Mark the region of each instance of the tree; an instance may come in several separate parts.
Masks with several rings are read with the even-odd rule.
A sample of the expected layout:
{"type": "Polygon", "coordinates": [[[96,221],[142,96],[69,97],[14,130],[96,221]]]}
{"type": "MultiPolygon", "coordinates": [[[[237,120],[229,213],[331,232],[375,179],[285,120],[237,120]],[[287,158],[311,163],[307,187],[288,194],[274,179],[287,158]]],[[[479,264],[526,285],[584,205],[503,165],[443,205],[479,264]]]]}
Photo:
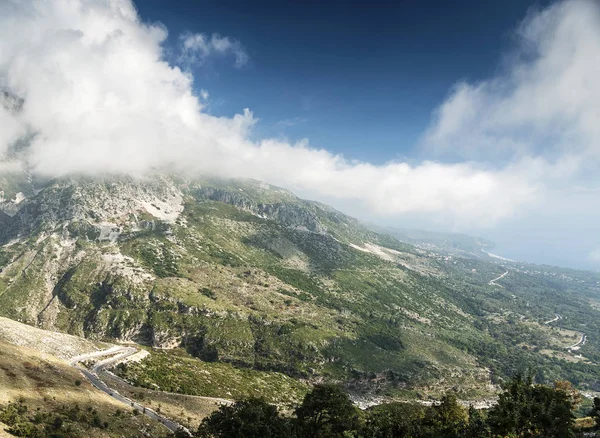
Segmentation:
{"type": "Polygon", "coordinates": [[[171,434],[172,438],[189,438],[191,437],[190,433],[186,430],[181,427],[179,427],[172,435],[171,434]]]}
{"type": "Polygon", "coordinates": [[[559,380],[554,383],[554,387],[557,391],[561,391],[567,395],[571,404],[571,409],[574,410],[580,406],[583,401],[583,397],[579,391],[575,389],[569,381],[563,380],[559,380]]]}
{"type": "Polygon", "coordinates": [[[299,428],[301,432],[302,436],[313,438],[343,437],[345,433],[358,430],[359,424],[359,414],[357,409],[352,403],[349,397],[340,387],[330,384],[322,384],[314,386],[313,390],[306,395],[302,403],[295,411],[299,428]]]}
{"type": "Polygon", "coordinates": [[[487,438],[491,436],[491,431],[485,415],[481,410],[477,410],[471,405],[468,412],[469,421],[465,433],[465,438],[487,438]]]}
{"type": "Polygon", "coordinates": [[[511,432],[517,436],[530,436],[525,434],[530,428],[529,420],[531,416],[529,398],[530,387],[532,386],[532,376],[530,374],[524,378],[519,373],[504,386],[504,391],[499,397],[497,405],[490,410],[489,419],[493,433],[509,435],[511,432]]]}
{"type": "Polygon", "coordinates": [[[500,396],[497,405],[491,409],[489,417],[493,432],[503,436],[512,434],[517,437],[530,437],[563,438],[573,436],[572,425],[574,417],[571,410],[573,406],[573,398],[563,389],[557,389],[542,385],[533,385],[531,375],[524,379],[521,375],[517,375],[504,387],[504,391],[500,396]]]}
{"type": "Polygon", "coordinates": [[[365,424],[362,431],[362,436],[366,438],[397,438],[419,436],[420,424],[425,414],[425,409],[422,405],[407,403],[389,403],[370,408],[366,413],[365,424]]]}
{"type": "Polygon", "coordinates": [[[276,407],[258,398],[248,398],[236,402],[229,406],[222,406],[208,417],[203,420],[196,435],[204,438],[213,437],[268,438],[289,438],[290,430],[288,422],[280,416],[276,407]]]}
{"type": "Polygon", "coordinates": [[[54,420],[52,424],[53,428],[57,430],[62,428],[61,427],[63,426],[64,422],[63,418],[57,415],[54,419],[54,420]]]}
{"type": "Polygon", "coordinates": [[[463,436],[468,424],[467,410],[459,404],[454,393],[448,393],[443,397],[438,405],[433,405],[427,411],[423,423],[424,436],[433,437],[458,438],[463,436]]]}
{"type": "Polygon", "coordinates": [[[23,421],[11,426],[11,427],[6,431],[15,436],[22,437],[36,437],[41,435],[41,433],[36,427],[33,423],[27,421],[23,421]]]}
{"type": "Polygon", "coordinates": [[[597,427],[600,427],[600,398],[596,397],[594,397],[593,402],[593,407],[589,415],[594,418],[597,427]]]}
{"type": "Polygon", "coordinates": [[[532,423],[539,436],[550,438],[566,438],[574,435],[572,428],[574,417],[572,413],[572,402],[570,396],[563,392],[547,386],[541,385],[536,385],[532,391],[532,410],[533,416],[532,423]]]}

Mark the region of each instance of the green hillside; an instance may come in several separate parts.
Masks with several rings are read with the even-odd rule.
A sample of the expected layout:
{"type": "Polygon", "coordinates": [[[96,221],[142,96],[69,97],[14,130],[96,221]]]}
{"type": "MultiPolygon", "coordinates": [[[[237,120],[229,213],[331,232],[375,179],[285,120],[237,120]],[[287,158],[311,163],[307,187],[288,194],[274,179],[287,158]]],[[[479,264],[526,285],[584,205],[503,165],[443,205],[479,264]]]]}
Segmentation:
{"type": "MultiPolygon", "coordinates": [[[[137,381],[166,387],[170,371],[183,357],[180,349],[187,350],[185,361],[222,362],[239,369],[275,372],[310,383],[324,379],[344,382],[352,392],[374,395],[437,395],[450,388],[459,389],[465,398],[487,395],[495,389],[490,385],[520,369],[535,366],[540,382],[566,377],[582,388],[598,389],[596,362],[600,364],[600,297],[598,291],[600,276],[590,273],[485,261],[418,248],[373,231],[360,222],[322,204],[301,200],[288,191],[255,181],[194,180],[157,176],[149,180],[115,179],[109,180],[69,179],[40,183],[16,206],[12,205],[0,219],[0,314],[33,325],[102,340],[130,341],[167,351],[119,371],[137,381]],[[566,347],[576,342],[580,332],[586,334],[586,344],[570,352],[566,347]],[[489,282],[507,271],[507,275],[493,284],[489,282]],[[546,325],[558,313],[562,318],[546,325]]],[[[24,183],[18,175],[12,177],[13,186],[24,183]]]]}

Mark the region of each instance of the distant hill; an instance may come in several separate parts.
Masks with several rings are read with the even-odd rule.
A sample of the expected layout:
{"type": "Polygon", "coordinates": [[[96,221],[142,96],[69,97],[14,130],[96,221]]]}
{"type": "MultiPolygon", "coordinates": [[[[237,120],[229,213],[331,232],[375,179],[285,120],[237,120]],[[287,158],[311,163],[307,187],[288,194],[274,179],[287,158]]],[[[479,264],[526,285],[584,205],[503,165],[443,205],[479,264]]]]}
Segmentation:
{"type": "Polygon", "coordinates": [[[422,248],[438,250],[444,252],[482,257],[482,250],[489,251],[495,246],[494,242],[481,238],[458,233],[452,233],[436,232],[421,230],[390,227],[384,227],[372,225],[373,229],[381,233],[387,233],[399,240],[422,248]]]}

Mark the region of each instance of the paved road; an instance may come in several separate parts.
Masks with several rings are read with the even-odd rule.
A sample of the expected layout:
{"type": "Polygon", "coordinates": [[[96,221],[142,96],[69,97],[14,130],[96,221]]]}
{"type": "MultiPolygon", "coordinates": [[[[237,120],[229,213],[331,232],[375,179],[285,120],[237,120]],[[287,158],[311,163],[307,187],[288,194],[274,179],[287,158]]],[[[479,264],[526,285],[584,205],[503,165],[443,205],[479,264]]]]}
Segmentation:
{"type": "Polygon", "coordinates": [[[582,333],[580,333],[580,337],[581,336],[579,341],[571,346],[567,347],[565,347],[569,350],[579,350],[582,345],[584,345],[587,339],[587,338],[586,334],[582,333]]]}
{"type": "Polygon", "coordinates": [[[547,325],[560,320],[563,318],[558,314],[555,314],[555,318],[552,319],[544,322],[544,324],[546,324],[547,325]]]}
{"type": "MultiPolygon", "coordinates": [[[[586,334],[582,332],[578,332],[580,336],[580,337],[579,341],[572,345],[564,348],[570,351],[573,350],[579,350],[582,345],[584,345],[587,340],[587,336],[586,334]]],[[[550,324],[557,321],[561,320],[562,318],[563,317],[558,314],[554,314],[557,315],[552,319],[545,322],[543,323],[546,324],[550,324]]]]}
{"type": "Polygon", "coordinates": [[[138,352],[137,348],[129,347],[121,347],[120,353],[117,354],[107,359],[98,362],[93,366],[92,371],[96,373],[100,372],[104,369],[138,352]]]}
{"type": "Polygon", "coordinates": [[[136,353],[137,349],[130,347],[122,347],[116,346],[109,349],[72,358],[69,362],[70,365],[76,368],[91,382],[93,386],[109,395],[132,409],[136,409],[150,418],[160,422],[171,431],[174,432],[180,429],[186,430],[191,437],[191,435],[188,429],[177,423],[138,403],[133,400],[121,395],[101,380],[98,374],[102,372],[103,368],[123,359],[136,353]],[[107,359],[96,363],[91,371],[79,365],[79,363],[91,359],[101,357],[107,355],[115,355],[107,359]]]}
{"type": "Polygon", "coordinates": [[[502,288],[504,287],[500,285],[495,282],[501,279],[507,275],[509,271],[506,271],[506,272],[496,278],[495,278],[488,283],[489,285],[493,286],[497,286],[502,288]]]}

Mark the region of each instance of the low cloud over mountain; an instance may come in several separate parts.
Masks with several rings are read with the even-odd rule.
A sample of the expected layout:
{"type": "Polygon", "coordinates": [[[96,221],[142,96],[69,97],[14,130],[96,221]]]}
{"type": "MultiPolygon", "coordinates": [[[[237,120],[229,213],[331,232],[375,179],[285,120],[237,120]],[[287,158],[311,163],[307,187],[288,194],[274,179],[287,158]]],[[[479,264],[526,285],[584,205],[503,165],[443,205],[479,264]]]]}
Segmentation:
{"type": "MultiPolygon", "coordinates": [[[[25,0],[0,3],[0,85],[6,91],[0,110],[0,153],[44,175],[126,173],[138,176],[155,169],[255,178],[297,190],[306,196],[351,205],[351,211],[371,211],[373,216],[430,215],[445,224],[458,227],[490,226],[569,196],[570,190],[596,186],[600,143],[600,86],[597,79],[600,69],[600,8],[596,2],[581,0],[559,2],[544,10],[533,11],[515,31],[515,47],[496,76],[477,83],[459,82],[435,112],[430,128],[424,133],[416,155],[425,157],[424,161],[391,161],[384,164],[361,163],[310,145],[308,139],[297,143],[251,136],[257,119],[248,108],[232,118],[217,117],[208,113],[202,85],[183,67],[168,63],[165,53],[167,30],[163,24],[143,22],[130,0],[25,0]],[[7,96],[23,98],[22,105],[11,105],[7,96]]],[[[243,67],[249,59],[241,43],[226,36],[185,33],[180,39],[186,46],[179,59],[204,61],[211,56],[232,56],[231,66],[243,67]]]]}

